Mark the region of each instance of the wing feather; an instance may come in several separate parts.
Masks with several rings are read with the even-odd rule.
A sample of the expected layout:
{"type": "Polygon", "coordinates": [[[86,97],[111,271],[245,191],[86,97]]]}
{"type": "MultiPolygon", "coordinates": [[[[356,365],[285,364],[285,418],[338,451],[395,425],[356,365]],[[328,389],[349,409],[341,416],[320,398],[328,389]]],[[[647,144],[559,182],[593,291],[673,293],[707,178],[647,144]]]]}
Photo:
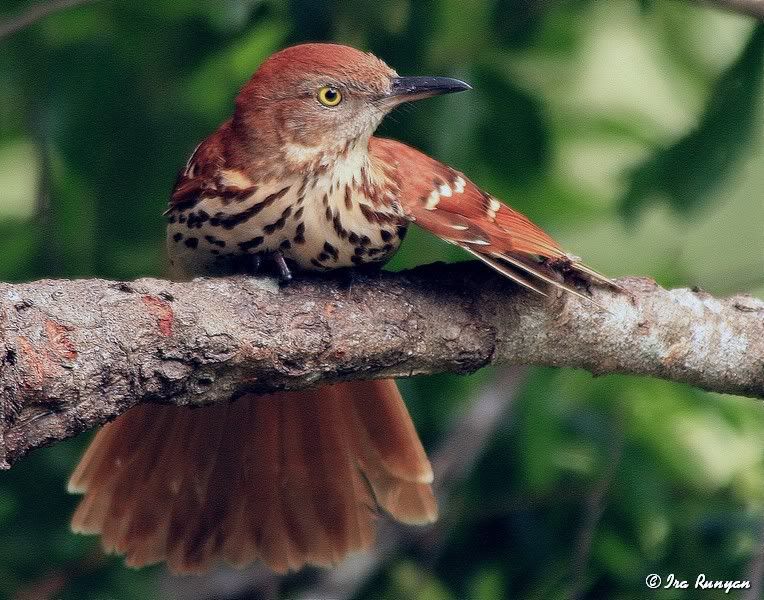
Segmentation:
{"type": "Polygon", "coordinates": [[[178,174],[170,199],[169,206],[165,214],[195,206],[204,197],[218,197],[227,202],[245,198],[256,191],[257,187],[241,168],[235,166],[225,157],[226,138],[230,130],[230,122],[226,122],[214,133],[197,146],[184,167],[178,174]]]}
{"type": "Polygon", "coordinates": [[[387,165],[394,164],[402,208],[407,218],[446,241],[458,245],[507,277],[537,293],[544,294],[537,284],[543,282],[585,299],[590,299],[564,282],[564,275],[571,273],[587,281],[618,287],[615,283],[581,263],[579,259],[565,252],[554,239],[522,214],[480,189],[461,173],[399,142],[373,137],[370,143],[371,156],[387,165]]]}

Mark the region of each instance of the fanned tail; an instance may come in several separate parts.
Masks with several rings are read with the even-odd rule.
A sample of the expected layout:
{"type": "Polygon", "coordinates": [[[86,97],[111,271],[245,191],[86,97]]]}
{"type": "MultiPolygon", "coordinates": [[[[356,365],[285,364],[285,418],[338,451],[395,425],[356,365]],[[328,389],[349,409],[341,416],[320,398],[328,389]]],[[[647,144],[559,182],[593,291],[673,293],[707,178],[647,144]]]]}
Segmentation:
{"type": "Polygon", "coordinates": [[[69,490],[85,494],[72,519],[73,531],[101,535],[105,550],[126,555],[126,564],[137,567],[165,560],[173,573],[202,572],[221,559],[240,566],[259,558],[278,573],[298,569],[306,564],[332,565],[351,552],[368,548],[374,541],[374,524],[378,506],[405,523],[429,523],[438,516],[431,488],[432,470],[394,381],[344,383],[310,391],[245,396],[236,401],[197,409],[142,404],[104,427],[97,435],[70,479],[69,490]]]}

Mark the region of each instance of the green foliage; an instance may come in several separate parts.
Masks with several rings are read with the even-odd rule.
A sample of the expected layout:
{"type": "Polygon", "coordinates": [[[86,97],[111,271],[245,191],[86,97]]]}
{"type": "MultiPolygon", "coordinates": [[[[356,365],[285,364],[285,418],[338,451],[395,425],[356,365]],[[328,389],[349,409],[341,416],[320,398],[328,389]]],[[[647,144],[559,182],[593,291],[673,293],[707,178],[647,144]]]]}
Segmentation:
{"type": "Polygon", "coordinates": [[[762,81],[764,77],[764,24],[758,24],[736,62],[721,74],[710,92],[706,107],[697,127],[672,145],[658,150],[633,171],[629,188],[621,201],[621,208],[626,217],[633,218],[644,202],[663,196],[674,210],[686,212],[713,198],[711,194],[717,191],[720,183],[740,161],[755,135],[761,120],[760,104],[762,81]]]}
{"type": "MultiPolygon", "coordinates": [[[[52,276],[130,278],[164,271],[162,212],[175,174],[197,142],[229,115],[236,91],[265,56],[284,45],[307,40],[335,40],[372,50],[402,73],[462,76],[475,90],[401,109],[384,122],[381,133],[411,143],[466,172],[477,183],[531,216],[595,268],[610,275],[645,274],[672,285],[700,285],[714,293],[764,292],[764,140],[761,129],[764,26],[752,29],[749,20],[683,3],[640,0],[541,2],[533,0],[424,1],[248,0],[104,0],[48,17],[0,43],[0,280],[17,281],[52,276]]],[[[442,506],[442,536],[433,544],[399,549],[361,593],[364,598],[569,598],[644,598],[647,573],[743,579],[756,547],[764,513],[764,407],[755,401],[712,394],[653,380],[542,369],[533,371],[470,477],[455,487],[442,506]]],[[[155,598],[160,567],[136,572],[99,552],[96,540],[69,534],[67,524],[76,499],[64,493],[65,481],[86,441],[81,437],[32,454],[0,479],[0,598],[56,583],[55,598],[155,598]]],[[[466,378],[451,375],[405,380],[401,385],[426,445],[434,449],[455,418],[494,372],[487,370],[466,378]]],[[[389,267],[397,269],[435,260],[462,260],[462,252],[414,230],[389,267]]],[[[5,0],[0,19],[31,5],[33,0],[5,0]]],[[[285,591],[311,584],[309,576],[287,579],[285,591]]],[[[663,591],[655,598],[695,598],[698,594],[663,591]]]]}

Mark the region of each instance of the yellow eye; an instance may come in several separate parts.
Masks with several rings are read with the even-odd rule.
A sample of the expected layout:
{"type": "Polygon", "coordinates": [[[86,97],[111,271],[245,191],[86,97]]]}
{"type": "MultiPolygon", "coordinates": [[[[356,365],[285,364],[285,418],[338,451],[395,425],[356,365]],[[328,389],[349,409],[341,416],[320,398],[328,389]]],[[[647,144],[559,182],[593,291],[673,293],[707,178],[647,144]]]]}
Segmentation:
{"type": "Polygon", "coordinates": [[[324,86],[318,90],[318,99],[321,104],[328,107],[335,107],[341,102],[342,98],[340,91],[333,87],[329,86],[324,86]]]}

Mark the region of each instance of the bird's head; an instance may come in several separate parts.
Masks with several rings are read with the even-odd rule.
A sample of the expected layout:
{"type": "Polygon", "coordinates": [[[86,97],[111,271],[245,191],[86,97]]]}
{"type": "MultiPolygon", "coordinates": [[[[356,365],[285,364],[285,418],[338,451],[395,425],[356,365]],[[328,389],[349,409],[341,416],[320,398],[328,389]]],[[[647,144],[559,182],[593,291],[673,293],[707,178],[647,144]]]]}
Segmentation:
{"type": "Polygon", "coordinates": [[[404,102],[456,91],[469,90],[470,86],[459,80],[443,77],[402,77],[375,56],[343,45],[313,43],[289,47],[271,56],[262,64],[237,97],[234,127],[252,144],[252,151],[264,158],[274,151],[303,163],[313,162],[318,154],[332,155],[366,143],[385,115],[396,106],[404,102]]]}

